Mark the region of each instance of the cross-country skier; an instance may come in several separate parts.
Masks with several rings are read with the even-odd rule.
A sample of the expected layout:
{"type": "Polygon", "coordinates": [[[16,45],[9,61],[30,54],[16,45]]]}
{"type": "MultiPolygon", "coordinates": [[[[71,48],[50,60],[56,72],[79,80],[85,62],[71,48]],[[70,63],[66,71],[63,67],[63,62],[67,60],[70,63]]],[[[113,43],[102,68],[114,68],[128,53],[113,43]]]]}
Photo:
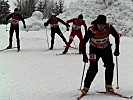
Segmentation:
{"type": "Polygon", "coordinates": [[[67,42],[60,29],[59,26],[58,22],[60,22],[66,26],[67,27],[68,27],[66,23],[62,20],[60,18],[56,17],[56,14],[54,13],[52,13],[50,19],[46,22],[44,24],[45,27],[49,25],[50,23],[51,27],[51,48],[50,46],[49,50],[52,50],[54,45],[55,32],[56,33],[62,38],[62,39],[65,43],[66,45],[67,43],[67,42]]]}
{"type": "Polygon", "coordinates": [[[104,63],[105,71],[105,87],[107,92],[114,91],[113,86],[112,88],[113,74],[114,67],[112,51],[111,46],[109,39],[109,35],[111,34],[115,39],[115,49],[114,54],[115,56],[119,56],[119,37],[118,33],[113,26],[108,23],[106,23],[106,16],[104,15],[99,15],[97,18],[88,29],[88,31],[85,35],[83,41],[83,62],[87,63],[88,62],[88,58],[86,52],[86,44],[90,39],[89,55],[90,59],[89,57],[90,64],[89,69],[87,71],[84,83],[84,86],[82,90],[81,89],[82,94],[86,95],[90,88],[92,82],[98,71],[98,62],[101,57],[103,62],[104,63]]]}
{"type": "Polygon", "coordinates": [[[85,29],[85,33],[87,31],[87,27],[85,21],[83,19],[83,15],[81,14],[77,17],[79,18],[75,18],[68,20],[67,21],[68,26],[70,24],[68,23],[73,23],[72,28],[71,35],[70,33],[69,41],[66,46],[64,52],[63,50],[63,54],[67,54],[66,53],[68,50],[70,46],[70,45],[72,42],[75,36],[77,35],[77,37],[78,37],[80,41],[79,46],[79,53],[82,53],[82,44],[83,38],[81,30],[81,26],[83,25],[85,29]]]}
{"type": "Polygon", "coordinates": [[[9,36],[10,34],[9,39],[9,46],[6,48],[8,49],[12,48],[12,40],[14,29],[16,33],[17,44],[17,48],[19,52],[20,50],[20,45],[19,32],[19,21],[21,20],[23,23],[25,29],[26,27],[25,22],[23,17],[22,16],[19,12],[18,8],[15,8],[13,13],[9,14],[9,15],[6,19],[6,24],[11,17],[11,23],[10,30],[9,34],[10,32],[9,36]]]}

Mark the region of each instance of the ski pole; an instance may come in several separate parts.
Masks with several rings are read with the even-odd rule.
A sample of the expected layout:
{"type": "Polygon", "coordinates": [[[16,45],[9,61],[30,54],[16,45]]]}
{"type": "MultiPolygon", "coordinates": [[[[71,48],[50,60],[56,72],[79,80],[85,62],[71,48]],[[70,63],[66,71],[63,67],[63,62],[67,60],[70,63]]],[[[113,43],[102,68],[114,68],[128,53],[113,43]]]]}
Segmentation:
{"type": "Polygon", "coordinates": [[[80,88],[79,90],[83,89],[82,88],[82,86],[84,75],[84,74],[86,63],[84,63],[84,66],[82,76],[80,88]]]}
{"type": "Polygon", "coordinates": [[[46,28],[46,34],[47,40],[48,48],[49,50],[49,44],[47,32],[47,26],[46,28]]]}
{"type": "Polygon", "coordinates": [[[118,80],[118,59],[116,55],[116,66],[117,78],[117,85],[116,89],[119,89],[118,80]]]}
{"type": "Polygon", "coordinates": [[[7,23],[6,26],[6,31],[8,31],[7,28],[7,23]]]}

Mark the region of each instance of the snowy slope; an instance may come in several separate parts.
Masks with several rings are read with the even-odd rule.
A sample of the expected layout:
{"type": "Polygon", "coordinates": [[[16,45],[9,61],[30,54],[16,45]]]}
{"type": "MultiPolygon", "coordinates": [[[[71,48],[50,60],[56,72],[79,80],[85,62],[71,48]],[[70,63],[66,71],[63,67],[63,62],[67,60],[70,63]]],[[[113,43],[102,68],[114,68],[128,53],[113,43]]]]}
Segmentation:
{"type": "MultiPolygon", "coordinates": [[[[30,31],[28,32],[24,31],[20,31],[21,43],[21,51],[17,54],[16,49],[0,52],[0,100],[56,100],[75,100],[80,93],[78,90],[80,86],[81,77],[83,68],[82,55],[72,54],[64,55],[60,56],[56,56],[56,54],[61,53],[64,49],[62,40],[56,34],[55,41],[55,46],[54,50],[50,51],[42,52],[47,50],[46,30],[41,30],[39,31],[30,31]]],[[[119,83],[120,89],[116,91],[125,95],[129,96],[133,95],[133,90],[132,86],[133,80],[132,81],[133,73],[133,67],[132,59],[133,57],[131,44],[133,44],[133,39],[128,37],[121,37],[121,45],[120,50],[121,54],[119,57],[119,83]]],[[[99,72],[96,77],[91,87],[90,92],[91,95],[84,97],[83,100],[125,100],[121,98],[113,96],[109,96],[97,94],[96,95],[95,91],[104,91],[104,69],[103,64],[100,60],[99,65],[99,72]]],[[[6,47],[8,43],[8,33],[5,29],[5,26],[0,25],[0,42],[1,43],[0,48],[6,47]]],[[[115,89],[116,86],[116,70],[115,72],[113,83],[115,89]]],[[[73,53],[78,52],[73,49],[69,49],[68,53],[73,53]]],[[[16,40],[14,35],[13,43],[14,47],[16,44],[16,40]]],[[[69,31],[64,34],[68,40],[69,31]]],[[[79,42],[78,40],[75,36],[75,42],[77,46],[79,42]]],[[[114,45],[112,37],[110,37],[113,44],[113,52],[114,50],[114,45]]],[[[49,42],[50,40],[50,31],[48,30],[49,42]]],[[[86,71],[88,67],[88,63],[86,69],[86,71]]],[[[114,60],[115,63],[115,57],[114,60]]]]}

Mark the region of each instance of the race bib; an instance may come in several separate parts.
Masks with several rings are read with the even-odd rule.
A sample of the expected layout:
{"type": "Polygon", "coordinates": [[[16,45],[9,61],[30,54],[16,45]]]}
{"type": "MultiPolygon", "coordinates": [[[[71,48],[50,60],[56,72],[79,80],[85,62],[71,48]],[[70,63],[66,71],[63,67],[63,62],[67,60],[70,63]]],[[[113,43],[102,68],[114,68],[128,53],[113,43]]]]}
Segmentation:
{"type": "Polygon", "coordinates": [[[89,60],[95,62],[96,60],[96,54],[94,53],[90,53],[89,56],[89,60]]]}
{"type": "Polygon", "coordinates": [[[51,24],[51,27],[54,28],[58,27],[60,25],[56,24],[51,24]]]}
{"type": "Polygon", "coordinates": [[[19,24],[19,20],[12,19],[12,22],[11,22],[13,26],[15,26],[19,24]]]}
{"type": "Polygon", "coordinates": [[[73,29],[77,30],[81,29],[81,26],[73,25],[72,24],[73,29]]]}

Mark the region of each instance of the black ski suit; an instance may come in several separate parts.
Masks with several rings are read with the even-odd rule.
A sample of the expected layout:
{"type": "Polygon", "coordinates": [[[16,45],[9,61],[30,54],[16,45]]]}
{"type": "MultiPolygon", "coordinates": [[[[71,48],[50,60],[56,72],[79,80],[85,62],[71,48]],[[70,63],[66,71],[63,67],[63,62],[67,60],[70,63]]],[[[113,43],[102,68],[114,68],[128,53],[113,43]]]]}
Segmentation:
{"type": "Polygon", "coordinates": [[[53,49],[54,43],[55,33],[57,33],[62,39],[65,43],[66,45],[67,43],[67,42],[61,31],[59,27],[58,22],[60,22],[66,26],[68,25],[64,22],[64,21],[59,18],[55,16],[52,16],[45,24],[44,22],[44,26],[48,26],[49,23],[51,26],[51,45],[50,49],[53,49]]]}
{"type": "Polygon", "coordinates": [[[12,47],[12,40],[14,29],[16,33],[17,44],[17,48],[20,49],[20,45],[19,32],[19,21],[21,20],[23,23],[25,29],[26,27],[25,22],[23,16],[22,18],[21,14],[17,13],[18,14],[12,13],[6,18],[6,22],[7,21],[11,18],[12,18],[11,21],[11,23],[9,35],[9,46],[7,47],[12,47]]]}
{"type": "MultiPolygon", "coordinates": [[[[112,85],[113,77],[113,72],[114,68],[113,57],[112,52],[111,45],[109,41],[109,39],[106,46],[102,48],[98,48],[98,47],[91,44],[91,41],[90,43],[89,50],[90,60],[89,58],[90,64],[90,65],[87,71],[87,72],[84,83],[84,87],[90,88],[90,86],[92,82],[98,71],[98,62],[100,58],[101,57],[104,64],[105,70],[105,84],[108,85],[112,85]]],[[[90,38],[93,38],[95,34],[93,34],[93,32],[91,28],[91,26],[88,30],[88,31],[85,35],[83,41],[83,61],[86,63],[88,60],[88,58],[86,54],[86,43],[89,42],[87,41],[92,39],[90,38]]],[[[115,41],[116,47],[114,48],[118,49],[114,51],[116,52],[119,53],[119,36],[117,32],[111,24],[109,30],[107,30],[108,32],[104,35],[109,34],[111,34],[115,39],[115,41]]],[[[94,31],[98,31],[97,25],[95,23],[94,27],[94,31]]]]}

